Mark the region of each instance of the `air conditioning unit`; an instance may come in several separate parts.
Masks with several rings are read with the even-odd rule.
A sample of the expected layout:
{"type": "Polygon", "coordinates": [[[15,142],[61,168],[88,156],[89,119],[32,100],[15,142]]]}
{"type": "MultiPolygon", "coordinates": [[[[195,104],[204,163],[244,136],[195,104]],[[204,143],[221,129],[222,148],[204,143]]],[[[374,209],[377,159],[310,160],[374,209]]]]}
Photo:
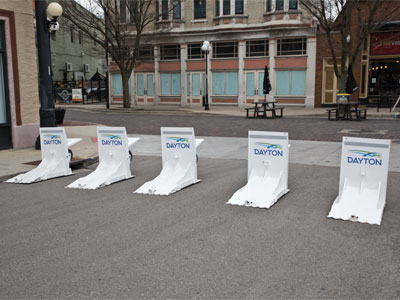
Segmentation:
{"type": "Polygon", "coordinates": [[[67,62],[66,65],[66,70],[67,72],[71,72],[72,70],[72,63],[67,62]]]}
{"type": "Polygon", "coordinates": [[[83,67],[83,72],[85,73],[89,73],[90,71],[90,65],[88,64],[84,64],[83,67]]]}

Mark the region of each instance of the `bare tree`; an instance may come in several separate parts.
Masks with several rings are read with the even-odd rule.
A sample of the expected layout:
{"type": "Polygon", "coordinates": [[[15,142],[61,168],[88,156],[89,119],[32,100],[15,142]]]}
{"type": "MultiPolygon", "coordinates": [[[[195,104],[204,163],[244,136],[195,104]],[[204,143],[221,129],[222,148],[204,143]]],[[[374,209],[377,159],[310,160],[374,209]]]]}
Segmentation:
{"type": "Polygon", "coordinates": [[[142,40],[143,32],[148,25],[156,20],[155,8],[157,0],[85,0],[88,4],[86,10],[75,1],[67,0],[59,0],[63,8],[63,17],[67,18],[72,24],[106,50],[119,69],[122,81],[123,95],[123,108],[130,108],[129,85],[129,79],[134,68],[137,62],[139,51],[143,41],[142,40]]]}
{"type": "Polygon", "coordinates": [[[381,27],[386,23],[392,21],[398,15],[400,6],[398,1],[392,0],[300,0],[300,2],[317,20],[329,48],[330,54],[333,61],[334,71],[339,83],[339,92],[345,92],[348,65],[353,67],[358,63],[362,48],[371,33],[381,27]]]}

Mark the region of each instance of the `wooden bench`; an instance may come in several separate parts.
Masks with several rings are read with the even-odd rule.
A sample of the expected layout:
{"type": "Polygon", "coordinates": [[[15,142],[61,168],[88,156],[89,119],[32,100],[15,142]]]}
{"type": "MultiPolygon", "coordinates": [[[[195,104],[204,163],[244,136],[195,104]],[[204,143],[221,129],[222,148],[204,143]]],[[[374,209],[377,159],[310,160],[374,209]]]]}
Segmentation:
{"type": "Polygon", "coordinates": [[[252,108],[245,108],[246,112],[246,118],[250,118],[250,117],[254,118],[258,117],[263,118],[282,118],[283,116],[283,111],[284,107],[272,108],[268,108],[264,110],[257,110],[257,112],[256,112],[254,107],[252,108]],[[271,117],[269,117],[267,116],[267,112],[271,112],[271,117]],[[251,117],[249,112],[253,113],[251,117]],[[281,113],[277,114],[277,112],[278,111],[281,113]]]}
{"type": "Polygon", "coordinates": [[[339,118],[339,109],[337,108],[329,108],[326,110],[328,113],[328,120],[338,120],[339,118]],[[331,115],[332,112],[336,113],[335,114],[335,118],[332,118],[331,115]]]}
{"type": "Polygon", "coordinates": [[[270,109],[268,110],[273,111],[273,113],[275,116],[275,118],[282,118],[283,116],[283,111],[284,107],[275,107],[277,108],[270,109]],[[280,111],[280,114],[276,114],[277,111],[280,111]]]}
{"type": "Polygon", "coordinates": [[[357,112],[358,115],[357,116],[358,119],[366,119],[367,117],[367,107],[363,106],[365,107],[358,107],[357,112]]]}
{"type": "Polygon", "coordinates": [[[249,118],[249,111],[253,111],[253,116],[251,117],[255,118],[256,117],[255,114],[255,108],[253,107],[251,108],[245,108],[246,110],[246,118],[249,118]]]}

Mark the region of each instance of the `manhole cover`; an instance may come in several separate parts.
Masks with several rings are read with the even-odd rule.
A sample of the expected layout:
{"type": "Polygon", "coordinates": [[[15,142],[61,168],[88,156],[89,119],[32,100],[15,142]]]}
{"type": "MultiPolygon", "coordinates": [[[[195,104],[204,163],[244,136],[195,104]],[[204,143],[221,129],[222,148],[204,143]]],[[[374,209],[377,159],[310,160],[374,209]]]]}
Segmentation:
{"type": "Polygon", "coordinates": [[[364,134],[379,135],[383,135],[387,134],[388,130],[377,130],[359,129],[343,129],[337,133],[348,134],[364,134]]]}

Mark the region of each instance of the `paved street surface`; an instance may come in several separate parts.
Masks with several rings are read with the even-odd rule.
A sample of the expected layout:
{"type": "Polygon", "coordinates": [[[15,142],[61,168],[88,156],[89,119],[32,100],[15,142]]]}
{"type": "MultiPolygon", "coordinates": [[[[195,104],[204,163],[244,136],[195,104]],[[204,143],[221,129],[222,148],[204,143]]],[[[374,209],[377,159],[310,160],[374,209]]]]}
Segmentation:
{"type": "Polygon", "coordinates": [[[136,178],[93,191],[64,189],[66,185],[88,172],[79,171],[77,175],[29,185],[0,184],[2,194],[0,204],[0,298],[26,299],[141,298],[232,298],[325,298],[392,299],[400,297],[400,235],[399,173],[389,173],[387,201],[381,226],[335,220],[326,218],[338,190],[339,168],[293,164],[289,166],[289,193],[268,210],[225,205],[232,194],[246,182],[247,160],[200,159],[198,169],[199,177],[203,181],[168,197],[131,194],[135,189],[158,174],[161,167],[161,157],[134,156],[132,167],[136,178]]]}
{"type": "Polygon", "coordinates": [[[194,127],[196,136],[247,137],[249,130],[273,131],[289,132],[290,139],[297,140],[326,141],[341,142],[343,136],[365,137],[370,138],[392,139],[392,141],[400,143],[400,121],[391,119],[375,119],[371,118],[361,121],[328,121],[326,116],[316,117],[294,117],[290,116],[279,119],[246,119],[243,111],[243,117],[235,116],[195,115],[140,114],[136,113],[130,113],[83,111],[68,109],[66,115],[66,120],[73,121],[83,121],[96,123],[111,126],[125,126],[128,133],[135,134],[141,134],[160,135],[160,127],[194,127]]]}

